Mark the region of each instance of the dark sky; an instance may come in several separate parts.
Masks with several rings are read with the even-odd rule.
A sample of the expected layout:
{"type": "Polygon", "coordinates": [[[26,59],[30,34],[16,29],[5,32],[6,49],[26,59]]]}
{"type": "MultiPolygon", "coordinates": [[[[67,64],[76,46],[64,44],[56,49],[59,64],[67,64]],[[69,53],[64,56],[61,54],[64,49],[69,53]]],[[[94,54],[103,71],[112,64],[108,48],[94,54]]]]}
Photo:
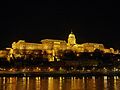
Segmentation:
{"type": "Polygon", "coordinates": [[[120,26],[120,13],[119,15],[120,10],[118,6],[120,4],[111,0],[105,2],[105,0],[104,1],[98,0],[67,0],[69,1],[61,0],[53,0],[25,1],[20,1],[16,0],[16,2],[9,0],[8,2],[6,1],[1,3],[0,8],[0,49],[2,49],[6,47],[11,47],[12,42],[15,41],[19,41],[17,40],[23,39],[29,42],[40,42],[41,39],[51,38],[56,39],[63,39],[67,40],[68,35],[72,28],[72,30],[76,36],[77,40],[77,43],[94,42],[98,43],[102,43],[107,47],[111,47],[120,49],[120,32],[119,34],[120,26]]]}

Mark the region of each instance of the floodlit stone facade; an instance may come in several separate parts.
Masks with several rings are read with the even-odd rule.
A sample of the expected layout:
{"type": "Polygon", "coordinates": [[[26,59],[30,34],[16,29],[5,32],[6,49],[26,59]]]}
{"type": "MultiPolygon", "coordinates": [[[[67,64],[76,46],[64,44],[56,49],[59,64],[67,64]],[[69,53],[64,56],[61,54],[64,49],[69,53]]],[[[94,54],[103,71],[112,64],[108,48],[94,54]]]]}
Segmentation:
{"type": "Polygon", "coordinates": [[[9,54],[4,54],[4,55],[2,54],[6,52],[5,51],[1,52],[3,51],[0,51],[0,56],[10,55],[8,56],[11,57],[12,57],[13,54],[15,57],[21,57],[25,55],[29,55],[32,54],[36,55],[43,54],[43,52],[46,52],[50,58],[50,59],[54,57],[50,57],[53,56],[55,56],[60,49],[62,51],[67,50],[71,50],[77,53],[84,52],[93,52],[97,49],[103,51],[105,53],[113,53],[115,52],[113,48],[108,49],[104,48],[104,45],[103,44],[93,43],[89,43],[77,44],[76,42],[76,38],[74,34],[73,33],[72,31],[68,36],[68,40],[67,42],[64,40],[48,39],[44,39],[40,41],[42,42],[37,43],[33,43],[27,42],[23,40],[19,40],[18,42],[13,42],[12,44],[12,48],[9,49],[9,54]],[[49,56],[50,55],[52,56],[49,56]]]}

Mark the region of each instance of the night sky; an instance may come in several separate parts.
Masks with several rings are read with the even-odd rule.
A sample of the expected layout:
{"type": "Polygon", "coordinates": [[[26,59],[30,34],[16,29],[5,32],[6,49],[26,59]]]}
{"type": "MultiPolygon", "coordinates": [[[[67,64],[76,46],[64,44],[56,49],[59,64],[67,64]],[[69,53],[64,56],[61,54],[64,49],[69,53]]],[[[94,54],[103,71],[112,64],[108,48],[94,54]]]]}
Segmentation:
{"type": "Polygon", "coordinates": [[[3,49],[7,47],[11,47],[12,42],[20,40],[20,39],[25,40],[28,42],[34,42],[38,43],[42,39],[50,38],[51,39],[58,39],[67,40],[68,35],[71,31],[72,28],[72,30],[76,36],[77,40],[77,43],[83,43],[87,42],[98,43],[103,43],[106,47],[110,48],[111,47],[120,49],[120,32],[119,34],[120,26],[120,13],[119,15],[120,10],[117,6],[120,4],[111,0],[104,2],[106,1],[96,0],[67,0],[69,1],[61,0],[54,0],[24,1],[19,1],[17,0],[13,2],[14,1],[9,0],[8,2],[6,1],[2,2],[0,6],[0,49],[3,49]]]}

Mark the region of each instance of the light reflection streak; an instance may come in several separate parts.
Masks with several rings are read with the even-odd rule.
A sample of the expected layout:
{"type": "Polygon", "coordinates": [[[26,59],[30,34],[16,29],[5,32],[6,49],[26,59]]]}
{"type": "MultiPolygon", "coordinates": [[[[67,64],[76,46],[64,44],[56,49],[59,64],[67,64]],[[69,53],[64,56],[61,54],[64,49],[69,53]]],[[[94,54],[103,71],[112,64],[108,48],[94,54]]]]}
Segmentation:
{"type": "Polygon", "coordinates": [[[62,90],[62,84],[63,80],[61,76],[59,80],[60,81],[59,90],[62,90]]]}
{"type": "Polygon", "coordinates": [[[26,77],[23,77],[22,80],[23,87],[25,90],[27,85],[27,81],[26,77]]]}
{"type": "Polygon", "coordinates": [[[7,78],[3,77],[3,84],[5,84],[5,79],[7,78]]]}
{"type": "Polygon", "coordinates": [[[40,83],[40,77],[36,77],[36,87],[35,85],[36,89],[36,90],[40,90],[40,85],[41,81],[40,83]]]}
{"type": "Polygon", "coordinates": [[[93,82],[95,85],[95,76],[92,76],[93,82]]]}
{"type": "Polygon", "coordinates": [[[27,90],[29,90],[29,77],[27,77],[27,90]]]}
{"type": "Polygon", "coordinates": [[[10,90],[12,90],[13,85],[12,84],[12,79],[14,78],[10,77],[9,80],[9,84],[10,84],[8,88],[7,86],[8,90],[10,87],[10,90]]]}
{"type": "Polygon", "coordinates": [[[48,80],[48,90],[54,90],[53,85],[53,77],[49,77],[48,80]]]}
{"type": "Polygon", "coordinates": [[[82,77],[83,89],[85,86],[85,77],[82,77]]]}
{"type": "Polygon", "coordinates": [[[114,76],[114,90],[116,90],[116,82],[117,78],[118,77],[114,76]]]}
{"type": "Polygon", "coordinates": [[[104,88],[107,89],[107,76],[104,76],[104,88]]]}

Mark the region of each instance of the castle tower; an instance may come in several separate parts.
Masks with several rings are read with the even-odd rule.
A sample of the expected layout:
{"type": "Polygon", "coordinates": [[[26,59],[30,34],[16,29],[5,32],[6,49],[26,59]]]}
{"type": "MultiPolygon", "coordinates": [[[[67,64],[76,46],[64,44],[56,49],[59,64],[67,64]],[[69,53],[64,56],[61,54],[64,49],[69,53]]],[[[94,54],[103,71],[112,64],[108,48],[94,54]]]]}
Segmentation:
{"type": "Polygon", "coordinates": [[[76,44],[76,40],[75,36],[72,31],[71,32],[68,37],[68,44],[71,45],[75,45],[76,44]]]}

